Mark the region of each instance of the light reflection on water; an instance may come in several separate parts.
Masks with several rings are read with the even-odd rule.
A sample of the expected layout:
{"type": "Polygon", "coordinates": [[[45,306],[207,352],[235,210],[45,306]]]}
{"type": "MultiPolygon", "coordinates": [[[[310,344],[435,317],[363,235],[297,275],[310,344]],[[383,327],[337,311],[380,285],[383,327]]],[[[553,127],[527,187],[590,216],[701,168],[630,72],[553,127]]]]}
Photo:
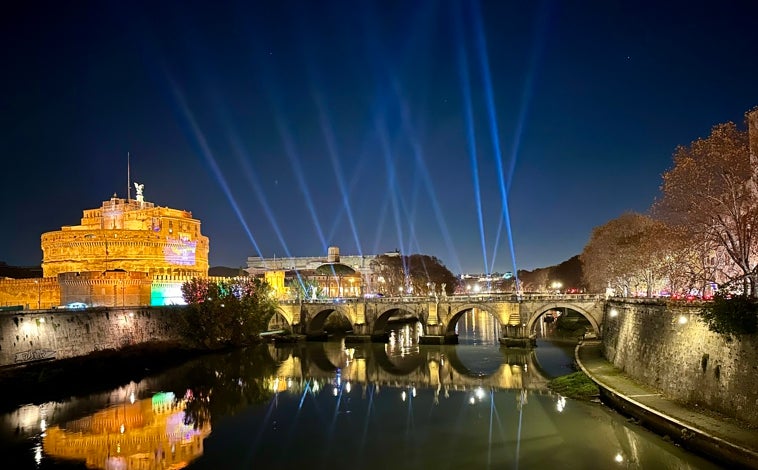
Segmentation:
{"type": "Polygon", "coordinates": [[[418,346],[419,324],[393,325],[394,341],[387,344],[312,343],[278,347],[271,345],[225,355],[203,357],[181,367],[109,393],[78,398],[63,403],[19,408],[1,418],[3,442],[10,445],[1,453],[19,468],[72,468],[53,457],[63,455],[89,459],[90,468],[156,469],[160,468],[237,469],[271,466],[278,468],[513,468],[719,468],[653,435],[600,405],[573,401],[547,391],[547,372],[554,364],[539,362],[567,354],[545,342],[534,351],[501,349],[497,343],[497,335],[481,317],[459,325],[460,346],[418,346]],[[540,357],[539,349],[557,352],[540,357]],[[168,400],[170,392],[182,399],[168,400]],[[50,437],[59,433],[55,446],[50,437]],[[15,428],[24,429],[13,438],[15,428]]]}

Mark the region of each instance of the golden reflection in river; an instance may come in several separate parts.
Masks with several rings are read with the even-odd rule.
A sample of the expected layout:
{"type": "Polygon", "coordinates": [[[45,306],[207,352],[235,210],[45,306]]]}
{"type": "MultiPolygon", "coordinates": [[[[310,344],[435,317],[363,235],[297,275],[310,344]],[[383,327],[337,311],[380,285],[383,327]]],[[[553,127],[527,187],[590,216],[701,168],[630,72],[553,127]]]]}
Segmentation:
{"type": "Polygon", "coordinates": [[[388,342],[386,346],[386,351],[389,356],[402,356],[419,352],[419,339],[423,333],[423,329],[420,322],[414,323],[405,323],[390,327],[388,342]]]}
{"type": "Polygon", "coordinates": [[[43,435],[43,452],[52,457],[85,461],[88,468],[112,470],[139,470],[178,469],[183,468],[203,453],[203,441],[211,432],[210,421],[206,420],[198,429],[184,423],[185,400],[175,400],[173,393],[158,393],[151,398],[135,401],[132,396],[122,404],[99,411],[90,416],[46,429],[43,435]]]}
{"type": "Polygon", "coordinates": [[[471,310],[463,314],[457,322],[455,330],[459,338],[459,343],[464,344],[498,344],[498,340],[500,336],[500,325],[490,313],[478,308],[472,308],[471,310]]]}
{"type": "Polygon", "coordinates": [[[412,353],[403,352],[400,345],[349,344],[336,343],[310,344],[304,348],[271,348],[279,357],[279,367],[275,374],[265,379],[265,388],[274,393],[318,393],[321,389],[333,393],[342,391],[341,387],[349,382],[351,389],[373,387],[408,389],[435,389],[435,403],[440,392],[475,390],[525,390],[546,392],[548,379],[536,365],[535,351],[521,350],[493,349],[481,350],[474,346],[449,346],[427,347],[412,353]],[[481,363],[480,354],[492,364],[487,369],[473,368],[481,363]],[[474,353],[473,358],[465,356],[469,353],[474,353]]]}

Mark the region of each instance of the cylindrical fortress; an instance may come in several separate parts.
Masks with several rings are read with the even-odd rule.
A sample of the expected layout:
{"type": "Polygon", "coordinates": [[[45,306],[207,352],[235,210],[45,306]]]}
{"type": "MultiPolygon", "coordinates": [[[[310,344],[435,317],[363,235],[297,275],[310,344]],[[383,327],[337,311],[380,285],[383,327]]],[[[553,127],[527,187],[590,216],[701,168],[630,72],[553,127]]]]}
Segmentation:
{"type": "Polygon", "coordinates": [[[192,218],[191,212],[156,206],[149,202],[121,199],[115,196],[104,203],[101,208],[85,210],[79,226],[63,226],[60,231],[48,232],[42,235],[41,242],[43,253],[43,277],[52,277],[64,272],[104,271],[119,270],[145,272],[152,275],[187,276],[208,276],[209,239],[200,232],[200,221],[192,218]]]}

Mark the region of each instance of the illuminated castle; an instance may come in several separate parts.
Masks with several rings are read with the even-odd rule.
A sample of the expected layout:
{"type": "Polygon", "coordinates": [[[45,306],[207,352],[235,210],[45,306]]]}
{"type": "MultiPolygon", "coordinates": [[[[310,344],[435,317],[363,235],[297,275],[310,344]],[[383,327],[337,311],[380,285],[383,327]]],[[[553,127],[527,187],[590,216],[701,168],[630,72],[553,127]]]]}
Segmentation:
{"type": "Polygon", "coordinates": [[[199,220],[192,218],[192,212],[157,206],[145,201],[142,193],[143,185],[134,183],[137,190],[137,199],[112,197],[99,208],[84,210],[80,225],[64,226],[58,231],[44,233],[41,237],[43,279],[0,279],[0,306],[20,306],[33,309],[42,309],[73,304],[79,306],[136,306],[182,304],[181,284],[194,277],[208,277],[209,238],[201,234],[199,220]]]}
{"type": "Polygon", "coordinates": [[[130,272],[145,272],[153,276],[158,275],[207,277],[208,267],[209,239],[200,232],[200,221],[192,218],[191,212],[156,206],[152,203],[144,201],[139,184],[137,200],[117,198],[115,194],[109,201],[104,201],[101,208],[85,210],[80,225],[62,227],[60,231],[48,232],[41,236],[43,277],[52,277],[62,273],[72,272],[122,270],[130,272]]]}

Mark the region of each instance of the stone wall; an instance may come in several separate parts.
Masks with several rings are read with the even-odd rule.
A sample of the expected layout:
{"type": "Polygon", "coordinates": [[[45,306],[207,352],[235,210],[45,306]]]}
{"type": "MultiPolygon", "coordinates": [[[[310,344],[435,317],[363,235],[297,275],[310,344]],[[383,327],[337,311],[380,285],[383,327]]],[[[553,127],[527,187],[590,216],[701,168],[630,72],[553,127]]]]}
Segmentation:
{"type": "Polygon", "coordinates": [[[72,311],[55,310],[16,314],[6,313],[0,314],[0,367],[18,365],[42,360],[61,359],[86,355],[94,351],[119,348],[146,342],[182,341],[179,331],[181,310],[176,308],[115,308],[107,309],[72,311]]]}
{"type": "Polygon", "coordinates": [[[0,278],[0,306],[12,306],[21,305],[26,309],[48,309],[61,305],[60,290],[57,277],[47,277],[49,278],[25,279],[18,279],[0,278]]]}
{"type": "Polygon", "coordinates": [[[631,302],[608,301],[603,328],[603,346],[605,357],[617,367],[641,382],[657,389],[667,396],[683,403],[705,407],[758,426],[758,339],[754,336],[728,342],[720,335],[710,332],[705,324],[700,321],[697,313],[701,307],[696,305],[649,301],[631,302]]]}

